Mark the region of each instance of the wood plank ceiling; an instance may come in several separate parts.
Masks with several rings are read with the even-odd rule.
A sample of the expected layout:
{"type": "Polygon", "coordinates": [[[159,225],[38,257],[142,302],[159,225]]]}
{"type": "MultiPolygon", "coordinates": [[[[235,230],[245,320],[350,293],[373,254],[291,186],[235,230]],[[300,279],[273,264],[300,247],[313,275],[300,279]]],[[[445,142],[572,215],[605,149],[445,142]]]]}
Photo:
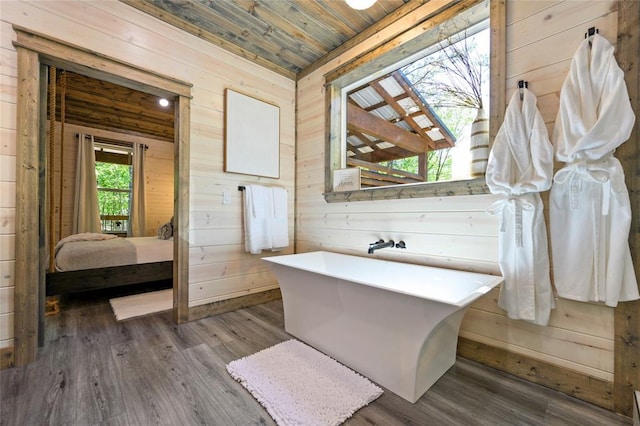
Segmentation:
{"type": "MultiPolygon", "coordinates": [[[[274,71],[293,78],[317,65],[364,32],[375,30],[374,25],[386,19],[396,19],[422,4],[425,0],[379,0],[367,10],[354,10],[343,0],[119,0],[125,3],[274,71]]],[[[350,95],[348,134],[352,167],[359,161],[371,163],[423,154],[430,150],[453,146],[455,140],[423,99],[417,99],[408,80],[396,72],[380,78],[352,91],[350,95]]],[[[60,120],[62,92],[64,88],[65,122],[114,131],[145,136],[173,142],[173,107],[159,107],[158,97],[67,71],[63,80],[61,72],[57,84],[57,115],[60,120]]]]}
{"type": "MultiPolygon", "coordinates": [[[[379,0],[366,10],[354,10],[343,0],[119,0],[127,4],[258,64],[293,79],[303,70],[309,67],[332,51],[372,26],[405,4],[410,0],[379,0]]],[[[413,0],[414,5],[408,7],[402,14],[424,2],[413,0]]]]}
{"type": "MultiPolygon", "coordinates": [[[[121,1],[260,65],[293,79],[303,70],[311,67],[330,53],[387,16],[400,7],[404,6],[398,13],[404,16],[425,0],[379,0],[367,10],[354,10],[343,0],[121,0],[121,1]]],[[[65,122],[153,138],[166,141],[173,141],[173,105],[163,108],[158,105],[158,97],[67,71],[65,86],[65,122]]],[[[60,120],[61,107],[62,79],[59,72],[57,87],[57,116],[60,120]]]]}
{"type": "Polygon", "coordinates": [[[64,97],[64,122],[99,129],[156,139],[169,142],[174,142],[174,107],[171,101],[166,108],[159,105],[159,97],[112,83],[88,77],[69,71],[58,70],[56,77],[56,121],[62,121],[63,101],[64,97]]]}

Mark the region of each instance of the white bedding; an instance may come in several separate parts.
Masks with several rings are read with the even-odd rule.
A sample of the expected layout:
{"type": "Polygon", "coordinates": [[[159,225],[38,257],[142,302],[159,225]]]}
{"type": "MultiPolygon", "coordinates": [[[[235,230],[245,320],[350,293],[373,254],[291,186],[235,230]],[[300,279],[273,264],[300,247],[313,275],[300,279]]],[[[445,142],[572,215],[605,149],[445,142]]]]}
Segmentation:
{"type": "Polygon", "coordinates": [[[99,234],[76,234],[62,240],[57,244],[55,252],[55,265],[57,271],[66,271],[81,270],[124,265],[148,263],[164,261],[171,261],[173,257],[173,240],[162,240],[156,237],[108,238],[99,238],[99,234]]]}
{"type": "Polygon", "coordinates": [[[169,261],[173,259],[173,238],[166,240],[160,239],[156,237],[131,237],[126,239],[131,242],[132,242],[136,249],[137,257],[137,264],[165,261],[169,261]]]}

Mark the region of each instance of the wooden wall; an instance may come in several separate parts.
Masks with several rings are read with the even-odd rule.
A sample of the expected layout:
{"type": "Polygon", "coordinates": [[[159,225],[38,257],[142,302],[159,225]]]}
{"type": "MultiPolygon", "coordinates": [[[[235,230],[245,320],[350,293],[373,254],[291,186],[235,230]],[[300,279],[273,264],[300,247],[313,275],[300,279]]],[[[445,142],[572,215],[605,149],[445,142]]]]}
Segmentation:
{"type": "MultiPolygon", "coordinates": [[[[296,205],[296,250],[301,252],[321,249],[366,256],[368,244],[380,238],[406,241],[407,250],[387,249],[377,251],[375,256],[387,259],[499,274],[497,262],[497,219],[488,215],[485,210],[494,199],[492,195],[332,203],[326,203],[324,199],[325,96],[323,75],[364,51],[375,42],[373,37],[298,81],[296,205]]],[[[616,1],[507,1],[507,67],[506,86],[508,100],[519,79],[529,80],[529,89],[538,96],[542,114],[551,133],[558,105],[558,95],[572,57],[588,27],[596,26],[608,40],[615,44],[617,33],[616,1]]],[[[613,309],[599,305],[560,300],[547,328],[508,319],[496,303],[496,290],[486,295],[469,310],[462,325],[461,337],[519,354],[608,382],[613,381],[613,309]]]]}
{"type": "MultiPolygon", "coordinates": [[[[3,22],[0,28],[0,33],[2,40],[2,48],[0,52],[0,194],[0,353],[10,350],[13,344],[14,278],[15,241],[16,169],[15,159],[16,153],[15,138],[16,116],[15,108],[16,100],[16,87],[15,82],[17,75],[16,52],[12,49],[7,49],[11,40],[10,28],[3,22]]],[[[7,362],[2,356],[3,365],[7,362]]],[[[0,6],[4,13],[4,4],[0,6]]]]}
{"type": "MultiPolygon", "coordinates": [[[[594,26],[599,28],[600,34],[615,45],[617,36],[617,24],[616,1],[577,2],[573,1],[519,2],[507,2],[506,61],[507,66],[506,83],[508,100],[519,79],[527,80],[531,91],[538,97],[538,106],[551,136],[553,130],[561,86],[569,69],[572,57],[588,28],[594,26]]],[[[508,320],[496,306],[497,290],[476,305],[466,317],[461,335],[470,339],[525,355],[608,381],[613,381],[614,352],[614,309],[598,304],[581,303],[557,298],[557,308],[552,312],[549,327],[540,327],[519,321],[508,320]]]]}
{"type": "Polygon", "coordinates": [[[245,254],[243,244],[241,193],[237,186],[252,183],[281,186],[289,190],[290,246],[284,253],[293,251],[295,111],[295,82],[238,57],[119,2],[69,1],[13,1],[0,3],[1,60],[0,127],[1,135],[0,220],[0,349],[13,347],[13,311],[15,215],[16,96],[17,60],[12,41],[16,39],[13,24],[194,85],[192,91],[190,129],[190,173],[184,180],[189,183],[190,206],[189,229],[190,254],[189,263],[189,305],[193,307],[236,296],[252,294],[277,287],[277,282],[257,255],[245,254]],[[280,179],[268,179],[223,172],[223,124],[225,87],[274,103],[280,107],[280,179]],[[223,191],[230,195],[231,204],[222,204],[223,191]]]}
{"type": "MultiPolygon", "coordinates": [[[[323,75],[369,48],[373,40],[365,41],[300,80],[296,91],[295,83],[197,39],[118,2],[1,1],[0,94],[0,349],[12,347],[13,269],[15,231],[15,155],[16,53],[11,43],[15,36],[12,23],[193,84],[191,108],[190,214],[189,305],[194,307],[277,287],[275,280],[257,256],[245,255],[243,247],[241,194],[236,186],[256,182],[283,186],[289,190],[290,234],[293,238],[294,196],[295,191],[296,250],[301,252],[319,249],[365,255],[368,244],[380,238],[404,239],[407,250],[382,249],[374,256],[440,266],[497,273],[497,220],[484,212],[494,198],[490,195],[326,204],[324,197],[325,98],[323,75]],[[281,179],[268,179],[223,173],[223,94],[226,87],[278,104],[281,116],[281,179]],[[231,204],[222,204],[223,192],[229,193],[231,204]]],[[[560,87],[569,66],[569,61],[588,27],[597,25],[601,34],[614,43],[617,37],[615,0],[583,1],[507,1],[507,98],[518,79],[526,79],[539,100],[539,105],[550,132],[553,128],[560,87]]],[[[495,290],[470,308],[461,331],[462,337],[537,359],[608,382],[613,378],[613,310],[599,305],[560,300],[547,328],[509,320],[496,305],[495,290]]]]}
{"type": "MultiPolygon", "coordinates": [[[[173,215],[174,165],[174,144],[163,141],[104,130],[69,124],[64,125],[64,150],[56,149],[56,156],[55,179],[59,183],[60,165],[60,152],[64,154],[62,189],[63,198],[62,203],[62,219],[61,236],[56,232],[56,241],[67,236],[72,233],[72,224],[77,153],[77,140],[76,135],[81,132],[119,141],[144,143],[149,147],[146,153],[145,175],[146,193],[146,236],[156,236],[159,227],[170,220],[173,215]]],[[[58,214],[59,202],[59,184],[56,184],[56,214],[58,214]]],[[[58,122],[56,133],[56,146],[59,147],[60,127],[58,122]]],[[[56,229],[60,226],[59,216],[56,216],[56,229]]]]}

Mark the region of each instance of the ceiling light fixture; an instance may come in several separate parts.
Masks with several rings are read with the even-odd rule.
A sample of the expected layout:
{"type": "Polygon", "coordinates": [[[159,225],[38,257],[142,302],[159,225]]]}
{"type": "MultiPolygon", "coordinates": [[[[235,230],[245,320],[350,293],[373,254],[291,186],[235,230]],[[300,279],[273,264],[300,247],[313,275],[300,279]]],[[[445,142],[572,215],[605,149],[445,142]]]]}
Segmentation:
{"type": "Polygon", "coordinates": [[[169,105],[169,101],[167,99],[163,98],[160,98],[158,102],[160,106],[165,107],[167,107],[169,105]]]}
{"type": "Polygon", "coordinates": [[[377,0],[345,0],[348,5],[352,8],[358,10],[363,10],[368,8],[372,6],[376,1],[377,0]]]}

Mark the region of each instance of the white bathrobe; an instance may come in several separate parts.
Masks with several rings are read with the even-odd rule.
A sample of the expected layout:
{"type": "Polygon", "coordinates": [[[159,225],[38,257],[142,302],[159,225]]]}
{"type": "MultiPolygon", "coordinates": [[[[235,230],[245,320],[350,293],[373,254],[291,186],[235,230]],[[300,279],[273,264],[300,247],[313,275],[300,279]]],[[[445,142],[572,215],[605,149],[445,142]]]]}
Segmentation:
{"type": "Polygon", "coordinates": [[[553,137],[557,160],[566,163],[556,174],[550,196],[550,226],[555,286],[559,296],[574,300],[603,302],[610,306],[616,306],[618,302],[639,299],[639,293],[628,244],[631,216],[630,202],[621,164],[613,155],[614,150],[629,138],[635,119],[621,70],[614,59],[614,47],[604,38],[596,34],[590,48],[588,40],[584,40],[574,55],[569,73],[562,88],[553,137]]]}
{"type": "Polygon", "coordinates": [[[499,246],[499,265],[505,280],[501,288],[497,305],[506,310],[509,318],[525,320],[541,325],[547,325],[551,309],[556,306],[550,280],[547,236],[543,213],[543,205],[539,193],[550,188],[553,175],[553,151],[544,122],[537,107],[537,98],[526,88],[514,93],[506,110],[504,121],[497,135],[489,156],[486,178],[487,185],[492,193],[500,194],[505,197],[489,207],[489,213],[499,215],[500,221],[499,246]]]}

